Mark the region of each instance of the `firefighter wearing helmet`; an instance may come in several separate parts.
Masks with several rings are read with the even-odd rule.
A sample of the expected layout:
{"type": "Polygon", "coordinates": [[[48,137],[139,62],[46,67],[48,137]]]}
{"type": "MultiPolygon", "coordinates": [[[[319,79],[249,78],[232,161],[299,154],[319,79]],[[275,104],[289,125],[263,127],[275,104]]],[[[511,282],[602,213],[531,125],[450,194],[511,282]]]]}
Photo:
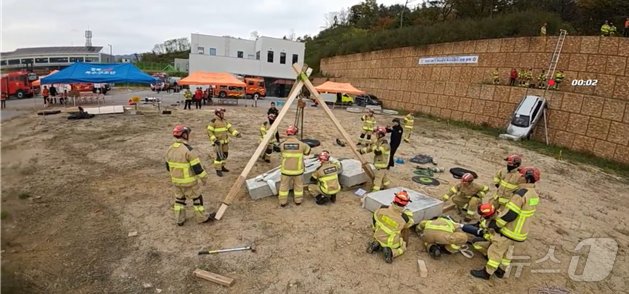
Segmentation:
{"type": "Polygon", "coordinates": [[[375,177],[373,183],[372,191],[377,191],[387,187],[391,183],[387,175],[389,167],[390,146],[385,138],[386,132],[386,128],[379,126],[375,130],[376,135],[378,139],[376,143],[367,147],[361,149],[358,151],[362,154],[374,152],[374,165],[376,169],[375,173],[375,177]]]}
{"type": "Polygon", "coordinates": [[[304,157],[305,156],[310,154],[310,146],[298,140],[296,137],[298,130],[297,126],[292,125],[287,128],[286,133],[288,137],[284,142],[280,144],[281,160],[280,169],[281,175],[279,193],[278,197],[280,205],[283,207],[287,205],[289,191],[292,187],[294,194],[294,201],[296,205],[300,205],[303,197],[303,173],[305,172],[304,157]]]}
{"type": "Polygon", "coordinates": [[[339,180],[339,174],[341,169],[340,162],[330,160],[330,155],[328,151],[325,150],[319,153],[317,157],[320,162],[320,167],[311,175],[310,182],[311,183],[308,187],[309,194],[315,198],[315,201],[318,205],[322,205],[330,201],[335,204],[336,198],[336,194],[342,189],[339,180]]]}
{"type": "Polygon", "coordinates": [[[359,146],[362,144],[364,144],[368,146],[371,144],[371,137],[372,133],[374,133],[376,125],[376,121],[373,110],[369,109],[367,114],[366,114],[361,117],[361,121],[363,122],[362,126],[362,130],[359,141],[357,145],[359,146]]]}
{"type": "Polygon", "coordinates": [[[523,183],[523,180],[517,170],[520,166],[522,162],[522,158],[518,155],[512,154],[504,159],[507,163],[506,167],[497,171],[496,175],[494,176],[493,181],[497,190],[493,197],[492,201],[497,210],[504,206],[509,200],[513,192],[517,189],[519,184],[523,183]]]}
{"type": "Polygon", "coordinates": [[[471,275],[475,277],[488,280],[495,273],[498,278],[504,277],[505,271],[511,261],[507,253],[510,247],[517,243],[525,242],[527,238],[529,230],[530,220],[534,215],[539,203],[539,197],[535,189],[535,184],[540,180],[541,172],[536,167],[525,167],[517,169],[524,181],[512,194],[506,205],[498,209],[497,215],[487,225],[488,230],[495,233],[488,235],[490,243],[487,250],[487,255],[488,259],[485,268],[470,271],[471,275]]]}
{"type": "Polygon", "coordinates": [[[175,192],[175,202],[173,206],[176,224],[181,226],[185,223],[186,219],[185,213],[186,199],[192,199],[195,214],[199,223],[207,222],[214,219],[214,213],[210,214],[206,214],[203,204],[203,198],[198,189],[199,182],[205,184],[207,180],[207,174],[203,168],[198,156],[188,142],[191,129],[182,125],[176,125],[172,132],[176,140],[169,148],[166,154],[166,167],[170,175],[175,192]]]}
{"type": "Polygon", "coordinates": [[[394,194],[393,202],[390,206],[377,209],[373,214],[374,241],[369,244],[366,252],[370,253],[382,251],[386,263],[392,263],[393,259],[403,254],[406,250],[406,243],[402,237],[402,230],[409,229],[414,223],[412,212],[404,208],[411,201],[407,192],[403,190],[394,194]]]}
{"type": "Polygon", "coordinates": [[[461,230],[461,225],[455,222],[450,216],[444,215],[428,220],[424,220],[420,222],[416,229],[422,238],[425,247],[432,258],[437,259],[443,254],[450,254],[458,252],[465,245],[468,240],[467,234],[461,230]]]}
{"type": "Polygon", "coordinates": [[[447,193],[442,196],[443,201],[452,200],[459,212],[464,214],[464,221],[468,222],[475,216],[478,205],[480,204],[485,196],[485,194],[489,189],[487,186],[474,183],[474,176],[470,173],[465,173],[461,178],[461,182],[451,187],[447,193]]]}
{"type": "Polygon", "coordinates": [[[232,124],[225,120],[224,113],[227,111],[223,108],[218,108],[214,110],[215,116],[207,127],[207,131],[210,142],[213,145],[216,152],[216,157],[213,163],[216,173],[219,177],[223,177],[223,172],[230,172],[225,166],[225,163],[228,157],[229,147],[228,149],[229,139],[229,135],[239,138],[241,137],[240,133],[235,129],[233,128],[232,124]]]}
{"type": "MultiPolygon", "coordinates": [[[[270,163],[270,155],[272,154],[274,145],[270,139],[268,144],[267,144],[265,152],[262,153],[261,157],[265,162],[270,163]]],[[[264,137],[267,133],[270,128],[269,122],[265,121],[260,125],[259,132],[259,140],[258,144],[262,142],[264,137]]],[[[268,114],[267,119],[268,117],[268,121],[274,121],[275,119],[275,115],[273,114],[268,114]]]]}

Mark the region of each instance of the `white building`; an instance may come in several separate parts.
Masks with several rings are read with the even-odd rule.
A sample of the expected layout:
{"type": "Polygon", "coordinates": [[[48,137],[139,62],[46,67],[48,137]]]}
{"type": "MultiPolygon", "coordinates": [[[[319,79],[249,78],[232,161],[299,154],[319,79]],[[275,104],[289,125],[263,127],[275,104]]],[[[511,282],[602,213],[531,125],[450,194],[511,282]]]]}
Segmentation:
{"type": "Polygon", "coordinates": [[[199,34],[191,34],[191,52],[189,56],[189,71],[228,72],[243,75],[260,76],[264,78],[294,80],[296,75],[292,68],[292,63],[304,64],[305,43],[268,37],[260,37],[255,40],[248,40],[225,36],[224,37],[199,34]]]}

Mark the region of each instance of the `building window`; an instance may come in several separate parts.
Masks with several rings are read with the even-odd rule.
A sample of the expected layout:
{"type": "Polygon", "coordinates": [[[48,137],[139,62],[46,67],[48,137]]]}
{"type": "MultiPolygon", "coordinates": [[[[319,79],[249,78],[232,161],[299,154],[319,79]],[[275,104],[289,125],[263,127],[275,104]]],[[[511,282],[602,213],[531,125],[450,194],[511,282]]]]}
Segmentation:
{"type": "Polygon", "coordinates": [[[4,66],[5,65],[7,64],[6,60],[0,60],[0,65],[4,66]]]}
{"type": "Polygon", "coordinates": [[[18,59],[11,59],[13,60],[8,60],[8,65],[18,65],[20,64],[20,60],[18,59]]]}
{"type": "Polygon", "coordinates": [[[69,58],[70,62],[83,62],[84,60],[84,58],[82,57],[71,57],[69,58]]]}
{"type": "Polygon", "coordinates": [[[209,48],[209,55],[212,56],[216,56],[216,48],[209,48]]]}
{"type": "Polygon", "coordinates": [[[258,52],[257,50],[256,55],[256,60],[260,60],[260,55],[261,55],[259,50],[258,52]]]}
{"type": "Polygon", "coordinates": [[[272,63],[274,62],[274,52],[272,51],[268,51],[267,54],[267,62],[272,63]]]}
{"type": "Polygon", "coordinates": [[[98,63],[99,61],[98,57],[85,57],[85,62],[94,63],[98,63]]]}
{"type": "Polygon", "coordinates": [[[293,54],[292,57],[292,62],[293,64],[298,63],[298,54],[293,54]]]}
{"type": "Polygon", "coordinates": [[[244,58],[244,52],[242,51],[237,51],[237,58],[244,58]]]}
{"type": "Polygon", "coordinates": [[[48,59],[49,58],[36,58],[35,61],[35,63],[47,63],[49,62],[48,59]]]}
{"type": "Polygon", "coordinates": [[[199,47],[197,48],[198,54],[204,54],[204,48],[203,47],[199,47]]]}
{"type": "Polygon", "coordinates": [[[51,57],[50,59],[49,57],[50,63],[68,63],[68,58],[66,57],[51,57]]]}
{"type": "Polygon", "coordinates": [[[34,60],[33,58],[24,58],[26,59],[21,59],[21,64],[31,64],[35,61],[34,60]]]}
{"type": "Polygon", "coordinates": [[[286,53],[282,52],[280,54],[280,64],[286,64],[286,53]]]}

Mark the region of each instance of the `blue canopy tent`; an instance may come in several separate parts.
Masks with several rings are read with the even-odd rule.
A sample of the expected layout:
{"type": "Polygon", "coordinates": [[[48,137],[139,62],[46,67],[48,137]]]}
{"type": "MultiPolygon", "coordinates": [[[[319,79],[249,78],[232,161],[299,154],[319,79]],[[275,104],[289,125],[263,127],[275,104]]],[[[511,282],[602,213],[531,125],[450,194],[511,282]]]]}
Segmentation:
{"type": "Polygon", "coordinates": [[[127,63],[117,64],[102,64],[80,63],[75,63],[70,66],[54,74],[41,79],[42,84],[77,83],[132,83],[149,84],[155,82],[156,78],[150,76],[140,70],[132,64],[127,63]]]}

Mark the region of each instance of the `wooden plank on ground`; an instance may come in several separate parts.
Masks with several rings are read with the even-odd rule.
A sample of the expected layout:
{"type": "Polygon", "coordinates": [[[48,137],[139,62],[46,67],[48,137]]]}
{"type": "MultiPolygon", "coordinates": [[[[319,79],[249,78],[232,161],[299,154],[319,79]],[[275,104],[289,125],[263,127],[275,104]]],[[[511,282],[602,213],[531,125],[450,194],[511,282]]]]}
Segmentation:
{"type": "Polygon", "coordinates": [[[193,273],[193,275],[199,278],[219,284],[228,287],[232,286],[235,282],[234,279],[200,269],[196,269],[193,273]]]}

